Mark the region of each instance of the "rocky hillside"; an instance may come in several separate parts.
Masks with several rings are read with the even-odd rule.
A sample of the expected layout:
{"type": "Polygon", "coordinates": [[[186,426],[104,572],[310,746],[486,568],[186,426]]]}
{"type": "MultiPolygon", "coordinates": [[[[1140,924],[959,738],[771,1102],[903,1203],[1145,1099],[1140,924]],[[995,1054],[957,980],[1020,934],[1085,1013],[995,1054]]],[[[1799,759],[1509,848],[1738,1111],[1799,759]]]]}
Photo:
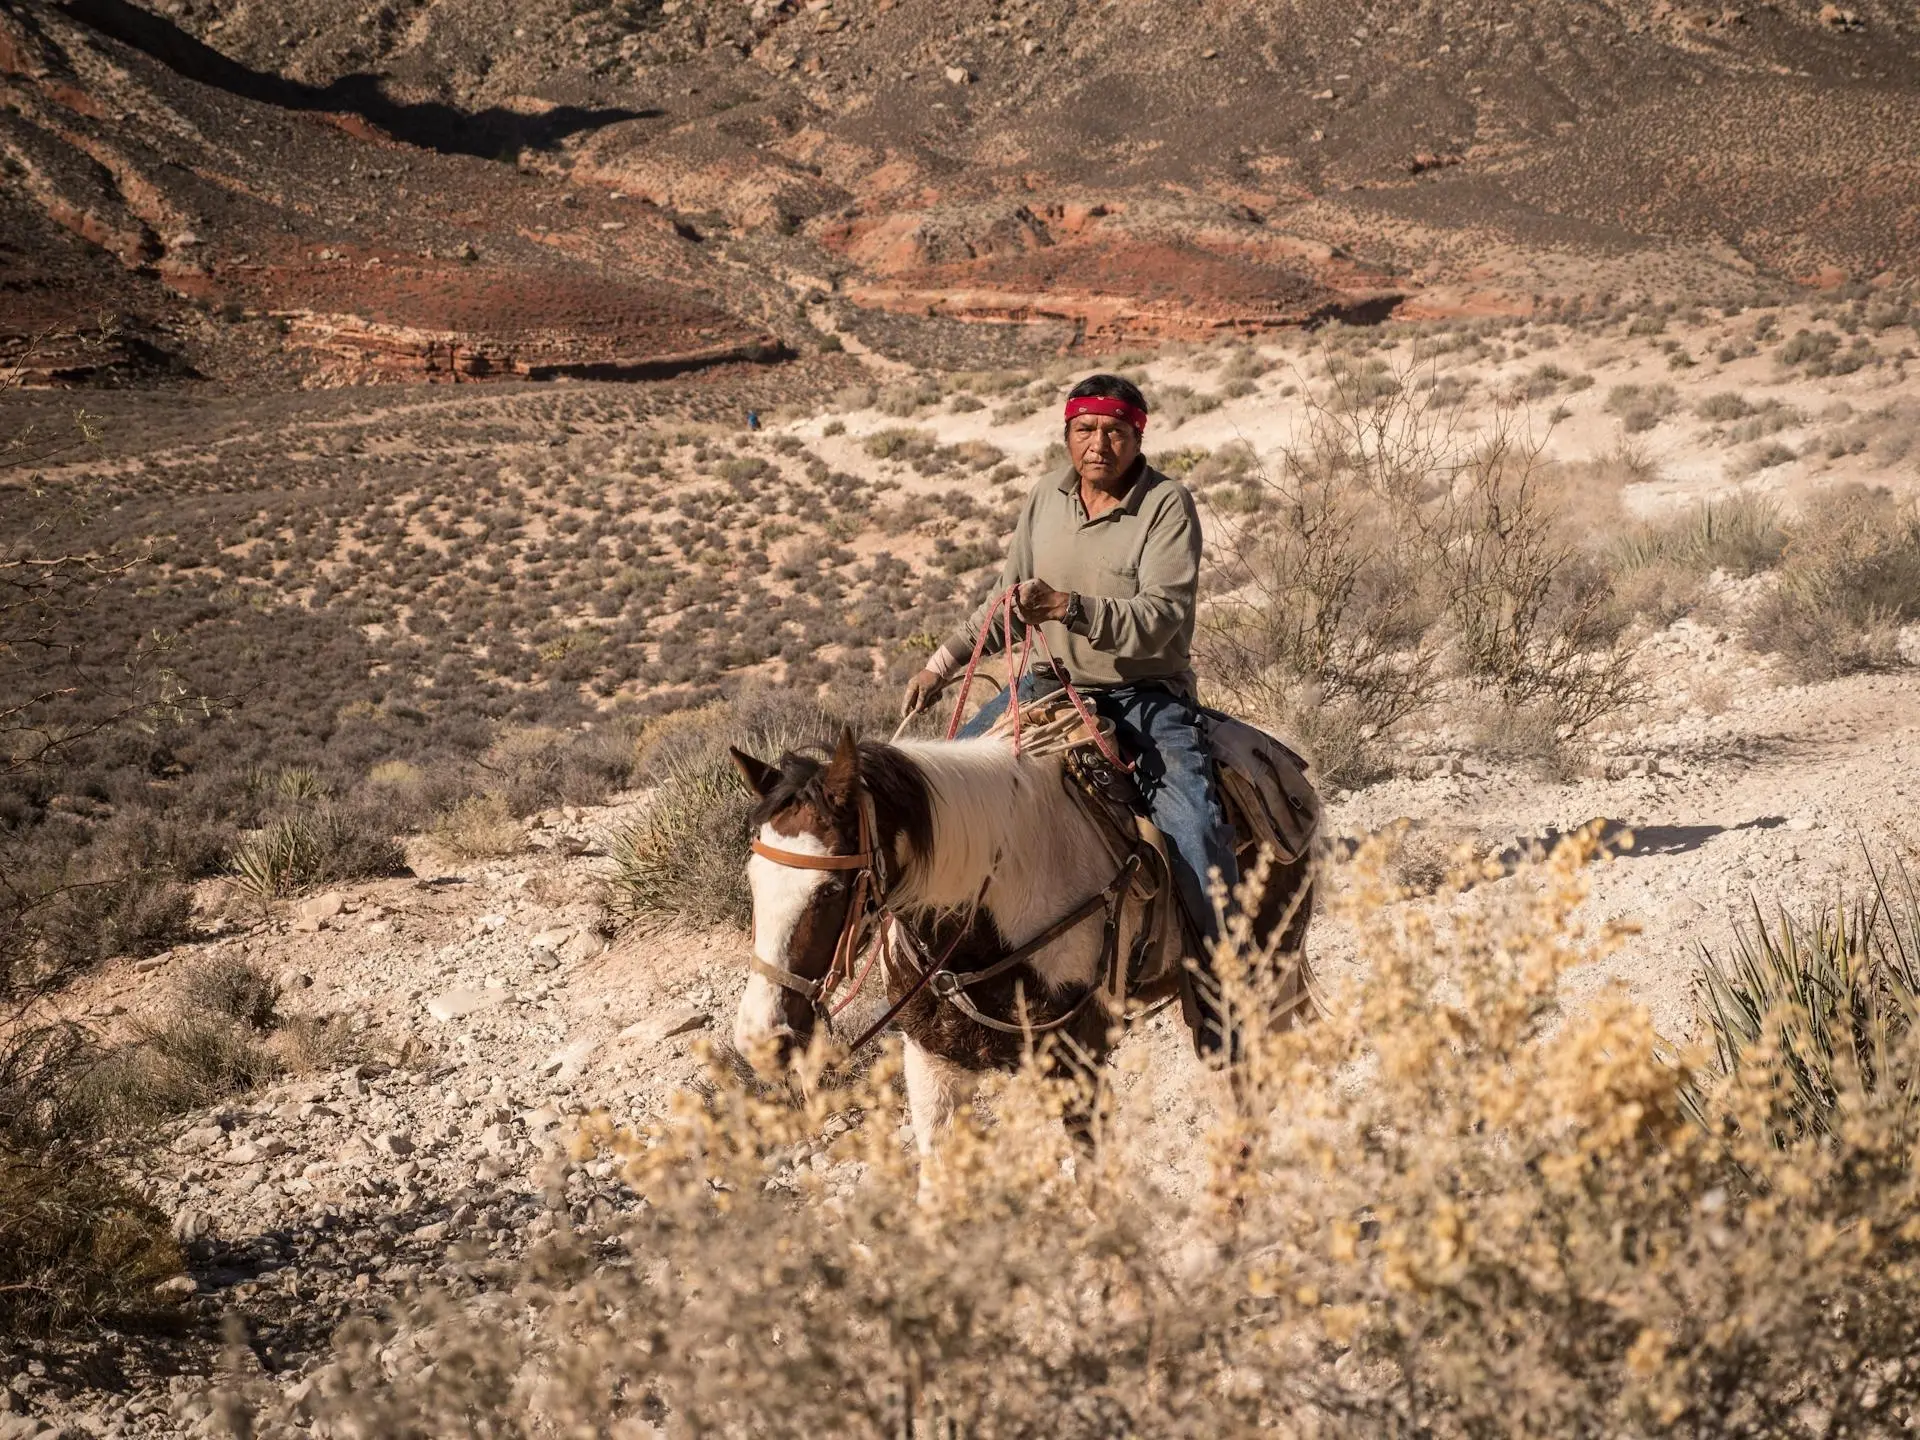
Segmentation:
{"type": "Polygon", "coordinates": [[[51,329],[37,368],[62,374],[168,365],[259,379],[258,356],[276,357],[275,380],[645,373],[808,350],[833,328],[913,360],[988,361],[1005,325],[957,332],[950,321],[1019,322],[1046,346],[1293,324],[1318,316],[1526,309],[1536,295],[1743,294],[1771,278],[1831,285],[1909,272],[1917,252],[1920,25],[1902,4],[1706,6],[1621,0],[1408,8],[1358,3],[1086,5],[989,0],[931,7],[880,0],[539,0],[321,0],[293,7],[242,0],[25,0],[0,19],[10,350],[51,329]]]}

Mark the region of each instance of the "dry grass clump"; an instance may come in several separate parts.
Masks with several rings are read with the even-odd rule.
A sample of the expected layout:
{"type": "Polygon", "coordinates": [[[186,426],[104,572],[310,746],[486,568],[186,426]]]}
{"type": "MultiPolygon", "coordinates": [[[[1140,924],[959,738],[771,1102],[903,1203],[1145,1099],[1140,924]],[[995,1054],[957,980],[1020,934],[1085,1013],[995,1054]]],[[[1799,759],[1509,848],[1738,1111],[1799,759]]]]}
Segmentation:
{"type": "Polygon", "coordinates": [[[508,727],[477,761],[481,770],[515,816],[526,816],[557,804],[598,805],[631,779],[634,728],[618,722],[580,731],[540,725],[508,727]]]}
{"type": "Polygon", "coordinates": [[[343,1064],[365,1051],[364,1039],[341,1017],[311,1015],[289,1016],[281,1011],[279,986],[249,961],[233,956],[204,960],[186,973],[168,1004],[155,1017],[137,1024],[129,1041],[104,1049],[82,1036],[69,1082],[50,1103],[54,1124],[71,1136],[109,1137],[130,1135],[164,1120],[258,1088],[283,1073],[343,1064]]]}
{"type": "Polygon", "coordinates": [[[1702,598],[1707,578],[1716,572],[1744,576],[1771,568],[1784,554],[1788,534],[1778,504],[1763,496],[1741,491],[1724,499],[1707,501],[1631,529],[1605,550],[1603,558],[1612,576],[1615,599],[1623,611],[1666,624],[1691,611],[1702,598]]]}
{"type": "Polygon", "coordinates": [[[170,1005],[156,1019],[137,1026],[132,1041],[102,1052],[82,1070],[63,1104],[62,1124],[93,1134],[121,1133],[264,1085],[286,1067],[268,1040],[281,1025],[278,985],[242,959],[229,958],[207,961],[187,973],[170,1005]]]}
{"type": "Polygon", "coordinates": [[[1605,403],[1606,410],[1619,417],[1624,428],[1630,433],[1650,431],[1677,408],[1678,397],[1672,386],[1662,383],[1653,385],[1626,384],[1613,387],[1608,393],[1605,403]]]}
{"type": "Polygon", "coordinates": [[[1722,499],[1706,501],[1630,531],[1615,547],[1615,564],[1624,571],[1667,561],[1704,574],[1719,570],[1738,575],[1750,575],[1775,566],[1785,552],[1788,535],[1778,503],[1767,497],[1750,492],[1740,492],[1722,499]]]}
{"type": "Polygon", "coordinates": [[[518,853],[524,843],[526,827],[515,815],[506,798],[496,791],[462,798],[435,818],[430,831],[432,838],[454,855],[467,860],[498,858],[518,853]]]}
{"type": "Polygon", "coordinates": [[[862,443],[862,448],[872,458],[882,460],[909,460],[922,458],[932,453],[938,443],[928,432],[901,427],[891,427],[872,433],[862,443]]]}
{"type": "Polygon", "coordinates": [[[1170,429],[1177,429],[1188,420],[1219,408],[1223,400],[1221,394],[1198,392],[1187,386],[1172,383],[1156,386],[1150,398],[1152,412],[1158,422],[1170,429]]]}
{"type": "Polygon", "coordinates": [[[891,1055],[842,1089],[812,1056],[798,1101],[745,1085],[724,1069],[638,1130],[594,1120],[581,1139],[613,1157],[644,1201],[617,1233],[560,1240],[495,1298],[462,1305],[428,1295],[381,1326],[352,1327],[296,1405],[235,1380],[228,1399],[257,1435],[487,1433],[1062,1436],[1670,1435],[1896,1433],[1920,1407],[1909,1320],[1920,1293],[1920,1239],[1907,1098],[1843,1075],[1849,1123],[1815,1136],[1776,1123],[1786,1072],[1777,1048],[1757,1042],[1724,1074],[1671,1052],[1642,1010],[1616,991],[1568,1011],[1559,979],[1610,947],[1576,918],[1595,844],[1584,835],[1521,876],[1421,907],[1400,903],[1370,848],[1341,894],[1371,972],[1331,992],[1323,1021],[1279,1035],[1263,1028],[1254,957],[1219,956],[1232,1002],[1249,1020],[1246,1062],[1207,1139],[1204,1184],[1164,1187],[1147,1086],[1102,1095],[1089,1148],[1078,1149],[1057,1118],[1080,1094],[1032,1069],[996,1089],[991,1123],[965,1113],[924,1176],[895,1131],[902,1108],[891,1055]]]}
{"type": "Polygon", "coordinates": [[[755,801],[726,754],[731,744],[763,756],[776,756],[851,724],[863,731],[888,719],[887,696],[856,691],[845,692],[832,707],[791,692],[755,692],[738,700],[669,715],[643,731],[638,742],[639,773],[655,794],[642,820],[609,836],[604,904],[618,923],[675,920],[694,925],[747,927],[752,901],[740,860],[748,841],[747,818],[755,801]]]}
{"type": "Polygon", "coordinates": [[[1696,405],[1695,412],[1700,418],[1716,422],[1730,422],[1742,419],[1753,413],[1755,409],[1746,398],[1737,392],[1723,391],[1707,396],[1696,405]]]}
{"type": "Polygon", "coordinates": [[[1748,639],[1757,649],[1778,655],[1790,673],[1801,680],[1816,680],[1897,664],[1897,629],[1920,615],[1920,509],[1883,491],[1850,484],[1831,491],[1810,502],[1792,532],[1774,588],[1758,603],[1747,624],[1748,639]]]}
{"type": "Polygon", "coordinates": [[[156,1308],[153,1286],[182,1269],[181,1253],[169,1234],[166,1217],[84,1157],[69,1153],[17,1153],[0,1143],[0,1326],[14,1338],[71,1328],[106,1316],[128,1321],[156,1308]]]}
{"type": "Polygon", "coordinates": [[[283,1071],[347,1064],[361,1049],[360,1037],[339,1018],[281,1015],[277,985],[244,960],[230,957],[207,960],[188,973],[166,1010],[111,1049],[77,1026],[54,1023],[13,1029],[0,1056],[0,1324],[9,1335],[49,1332],[105,1318],[149,1323],[164,1304],[153,1292],[156,1282],[179,1271],[182,1262],[163,1215],[124,1188],[96,1159],[96,1147],[148,1139],[156,1123],[258,1087],[283,1071]]]}

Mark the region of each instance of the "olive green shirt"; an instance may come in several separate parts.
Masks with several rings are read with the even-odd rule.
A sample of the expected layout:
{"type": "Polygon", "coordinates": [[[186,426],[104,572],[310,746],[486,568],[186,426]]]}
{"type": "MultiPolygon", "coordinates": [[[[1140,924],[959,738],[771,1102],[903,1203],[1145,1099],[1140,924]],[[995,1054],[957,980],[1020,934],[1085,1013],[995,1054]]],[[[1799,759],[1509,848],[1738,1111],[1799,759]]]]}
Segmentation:
{"type": "MultiPolygon", "coordinates": [[[[1030,577],[1081,596],[1084,615],[1076,631],[1051,621],[1040,627],[1053,654],[1076,685],[1097,687],[1157,681],[1191,694],[1193,686],[1191,658],[1202,535],[1194,500],[1186,488],[1142,462],[1136,479],[1120,502],[1091,520],[1081,501],[1079,478],[1070,468],[1063,477],[1042,480],[1032,491],[1016,525],[994,595],[1030,577]]],[[[945,645],[963,663],[971,654],[983,625],[993,625],[985,653],[1005,649],[1004,613],[989,617],[990,596],[945,645]]]]}

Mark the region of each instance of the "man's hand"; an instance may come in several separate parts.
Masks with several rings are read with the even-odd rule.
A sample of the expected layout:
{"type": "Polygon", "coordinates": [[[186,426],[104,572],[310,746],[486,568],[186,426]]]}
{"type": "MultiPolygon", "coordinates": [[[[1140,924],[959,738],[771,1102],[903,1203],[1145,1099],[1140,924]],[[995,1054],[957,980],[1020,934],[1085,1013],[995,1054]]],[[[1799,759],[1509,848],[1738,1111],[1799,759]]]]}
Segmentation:
{"type": "Polygon", "coordinates": [[[1055,589],[1042,580],[1036,578],[1021,582],[1015,590],[1014,609],[1017,618],[1028,624],[1065,621],[1071,593],[1055,589]]]}
{"type": "Polygon", "coordinates": [[[903,720],[917,713],[931,703],[944,685],[943,678],[930,669],[921,669],[908,683],[903,696],[901,714],[903,720]]]}

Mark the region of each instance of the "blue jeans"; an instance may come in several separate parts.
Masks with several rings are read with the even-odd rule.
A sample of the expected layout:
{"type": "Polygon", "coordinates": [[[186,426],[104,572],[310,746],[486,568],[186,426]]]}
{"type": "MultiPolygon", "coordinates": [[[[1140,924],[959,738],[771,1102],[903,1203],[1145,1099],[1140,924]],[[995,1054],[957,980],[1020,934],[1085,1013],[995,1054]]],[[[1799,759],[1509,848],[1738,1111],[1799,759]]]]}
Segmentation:
{"type": "MultiPolygon", "coordinates": [[[[1217,939],[1220,927],[1209,892],[1208,871],[1217,870],[1230,895],[1239,878],[1232,831],[1217,789],[1203,714],[1193,702],[1161,686],[1140,684],[1086,691],[1085,697],[1096,712],[1114,724],[1122,749],[1136,759],[1135,778],[1147,803],[1149,817],[1167,838],[1174,878],[1187,911],[1206,942],[1217,939]]],[[[1009,693],[1003,689],[962,728],[960,738],[982,735],[1005,713],[1009,693]]],[[[1050,678],[1029,674],[1019,682],[1023,705],[1059,688],[1050,678]]]]}

